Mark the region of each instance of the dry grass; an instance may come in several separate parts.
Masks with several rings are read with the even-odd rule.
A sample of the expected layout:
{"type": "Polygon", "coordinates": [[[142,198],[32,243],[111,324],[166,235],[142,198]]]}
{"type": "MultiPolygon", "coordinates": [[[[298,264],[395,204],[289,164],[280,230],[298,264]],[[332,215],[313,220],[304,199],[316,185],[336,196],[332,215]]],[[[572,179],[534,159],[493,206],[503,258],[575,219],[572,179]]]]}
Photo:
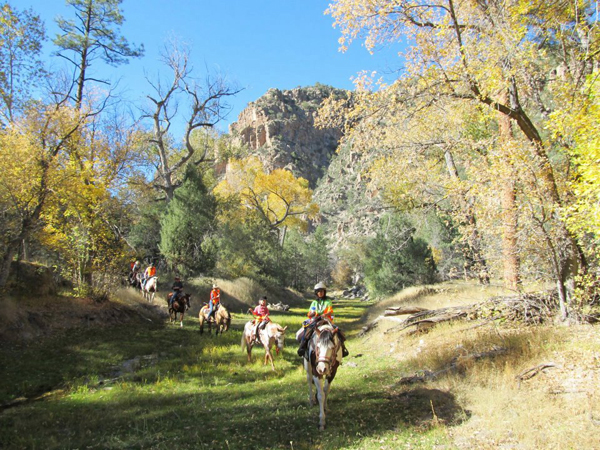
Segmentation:
{"type": "MultiPolygon", "coordinates": [[[[426,334],[409,335],[407,330],[394,330],[397,322],[380,318],[379,326],[365,336],[361,345],[377,349],[381,356],[386,355],[397,361],[402,369],[391,388],[398,395],[407,395],[420,389],[437,390],[451,394],[464,411],[465,420],[458,424],[446,424],[447,430],[457,448],[498,449],[600,449],[600,395],[595,392],[600,382],[600,337],[593,326],[510,327],[492,322],[477,326],[472,322],[443,323],[426,334]],[[427,373],[439,373],[432,381],[406,385],[399,383],[400,378],[427,373]],[[528,380],[519,381],[518,374],[544,363],[553,365],[528,380]]],[[[434,286],[408,289],[378,305],[370,311],[369,318],[374,321],[388,306],[417,306],[431,309],[480,302],[502,293],[502,289],[491,287],[483,288],[465,283],[453,283],[434,286]]]]}

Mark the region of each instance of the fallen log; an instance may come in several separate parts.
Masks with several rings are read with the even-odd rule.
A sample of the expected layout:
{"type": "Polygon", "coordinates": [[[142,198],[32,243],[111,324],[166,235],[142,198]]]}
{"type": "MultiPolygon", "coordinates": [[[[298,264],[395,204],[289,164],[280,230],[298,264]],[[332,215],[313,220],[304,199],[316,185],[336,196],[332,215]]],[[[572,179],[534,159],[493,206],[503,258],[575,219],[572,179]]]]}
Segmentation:
{"type": "Polygon", "coordinates": [[[544,363],[539,365],[532,368],[526,370],[515,376],[518,382],[519,388],[522,381],[525,381],[530,379],[537,375],[545,369],[555,367],[555,363],[544,363]]]}
{"type": "Polygon", "coordinates": [[[428,309],[417,307],[388,307],[384,313],[384,316],[391,316],[400,315],[413,314],[426,311],[430,311],[428,309]]]}

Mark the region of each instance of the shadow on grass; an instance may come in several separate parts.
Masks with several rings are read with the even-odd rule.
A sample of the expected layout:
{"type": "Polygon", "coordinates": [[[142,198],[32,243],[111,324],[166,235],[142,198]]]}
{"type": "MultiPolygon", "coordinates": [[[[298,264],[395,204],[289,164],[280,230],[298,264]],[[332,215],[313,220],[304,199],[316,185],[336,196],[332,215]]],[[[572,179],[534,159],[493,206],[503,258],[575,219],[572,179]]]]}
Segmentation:
{"type": "Polygon", "coordinates": [[[425,431],[438,423],[457,424],[467,417],[451,394],[436,390],[418,389],[397,395],[387,395],[379,389],[355,389],[351,386],[333,386],[330,394],[327,430],[318,433],[318,407],[308,407],[304,382],[289,379],[283,389],[272,382],[238,388],[227,386],[210,387],[202,389],[186,386],[184,393],[127,392],[126,388],[115,394],[108,390],[105,396],[97,394],[92,398],[83,400],[73,397],[57,402],[38,403],[35,407],[6,411],[0,418],[0,447],[5,448],[33,448],[39,446],[47,448],[179,448],[284,449],[336,449],[391,431],[401,433],[410,429],[417,432],[425,431]]]}

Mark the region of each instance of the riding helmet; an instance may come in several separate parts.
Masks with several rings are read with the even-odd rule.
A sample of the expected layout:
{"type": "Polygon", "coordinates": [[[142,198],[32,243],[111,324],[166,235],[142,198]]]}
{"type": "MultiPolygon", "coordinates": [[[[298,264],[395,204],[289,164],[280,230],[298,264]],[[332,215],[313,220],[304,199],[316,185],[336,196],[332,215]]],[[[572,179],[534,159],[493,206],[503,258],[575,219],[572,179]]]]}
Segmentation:
{"type": "Polygon", "coordinates": [[[318,282],[314,287],[314,289],[315,293],[321,289],[326,291],[326,285],[322,282],[318,282]]]}

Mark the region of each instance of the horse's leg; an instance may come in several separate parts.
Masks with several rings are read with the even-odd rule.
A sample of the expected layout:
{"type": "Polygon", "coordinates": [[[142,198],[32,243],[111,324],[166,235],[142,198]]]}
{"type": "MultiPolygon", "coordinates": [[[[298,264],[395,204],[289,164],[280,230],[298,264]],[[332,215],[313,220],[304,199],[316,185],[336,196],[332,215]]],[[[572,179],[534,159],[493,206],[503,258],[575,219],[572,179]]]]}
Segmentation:
{"type": "Polygon", "coordinates": [[[326,379],[324,383],[324,388],[323,386],[325,399],[324,402],[324,407],[325,411],[328,411],[327,401],[330,388],[331,388],[331,384],[333,380],[330,383],[329,379],[326,379]]]}
{"type": "Polygon", "coordinates": [[[267,344],[263,343],[263,346],[265,350],[265,358],[264,365],[266,365],[269,359],[272,367],[272,370],[275,371],[275,370],[272,353],[271,354],[270,347],[270,342],[265,343],[267,344]]]}
{"type": "Polygon", "coordinates": [[[181,313],[180,316],[180,325],[181,329],[183,327],[183,323],[184,313],[181,313]]]}
{"type": "Polygon", "coordinates": [[[200,327],[200,334],[203,334],[204,320],[204,318],[201,312],[200,315],[199,319],[200,327]]]}
{"type": "Polygon", "coordinates": [[[317,396],[320,410],[319,415],[320,421],[319,428],[322,432],[325,428],[325,424],[326,418],[325,409],[327,398],[327,396],[324,390],[323,383],[323,378],[313,377],[315,384],[317,392],[317,396]]]}
{"type": "Polygon", "coordinates": [[[313,380],[312,375],[312,368],[309,362],[305,359],[304,361],[304,365],[307,376],[308,392],[309,405],[313,406],[315,403],[313,394],[312,389],[313,380]]]}

